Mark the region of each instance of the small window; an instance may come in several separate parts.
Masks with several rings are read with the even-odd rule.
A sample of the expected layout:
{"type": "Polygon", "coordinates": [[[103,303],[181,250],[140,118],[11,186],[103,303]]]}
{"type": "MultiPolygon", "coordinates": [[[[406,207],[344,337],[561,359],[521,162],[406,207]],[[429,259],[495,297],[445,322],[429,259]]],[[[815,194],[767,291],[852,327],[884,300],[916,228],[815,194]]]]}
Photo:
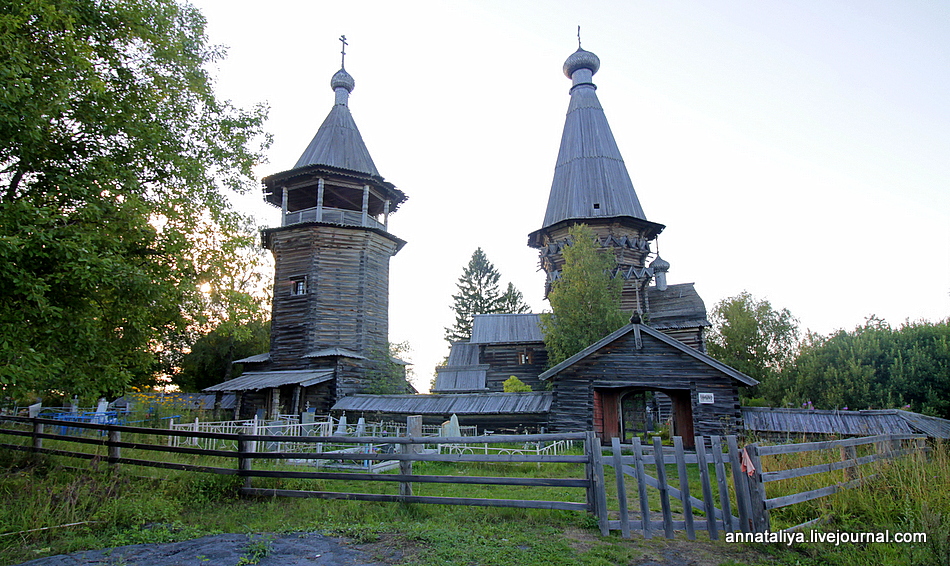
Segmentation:
{"type": "Polygon", "coordinates": [[[291,278],[291,295],[303,295],[307,293],[307,276],[302,276],[298,277],[291,278]]]}
{"type": "Polygon", "coordinates": [[[593,206],[594,210],[599,210],[601,205],[599,204],[601,203],[594,203],[593,206]]]}
{"type": "Polygon", "coordinates": [[[533,363],[533,350],[527,349],[519,352],[519,365],[525,365],[533,363]]]}

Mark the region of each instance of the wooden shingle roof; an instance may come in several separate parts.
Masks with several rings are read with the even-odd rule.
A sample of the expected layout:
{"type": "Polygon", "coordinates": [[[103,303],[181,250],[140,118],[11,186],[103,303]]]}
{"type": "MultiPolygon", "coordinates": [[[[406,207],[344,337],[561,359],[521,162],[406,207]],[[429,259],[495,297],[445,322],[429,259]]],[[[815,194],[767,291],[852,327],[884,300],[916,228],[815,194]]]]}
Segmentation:
{"type": "Polygon", "coordinates": [[[543,342],[543,338],[540,328],[540,316],[534,312],[525,314],[483,314],[474,316],[471,344],[522,343],[543,342]]]}
{"type": "Polygon", "coordinates": [[[294,370],[259,372],[248,372],[238,377],[219,384],[214,385],[203,390],[204,392],[229,391],[260,390],[287,385],[293,385],[310,386],[333,379],[334,373],[333,369],[322,369],[320,370],[294,370]]]}
{"type": "Polygon", "coordinates": [[[695,290],[693,283],[682,283],[668,286],[665,290],[661,291],[654,286],[648,287],[646,296],[649,318],[648,323],[652,328],[661,329],[710,327],[704,302],[695,290]]]}
{"type": "Polygon", "coordinates": [[[379,173],[369,153],[353,118],[347,106],[336,104],[332,109],[295,165],[293,169],[315,165],[324,165],[367,174],[378,177],[379,173]]]}
{"type": "Polygon", "coordinates": [[[317,165],[323,165],[368,174],[376,177],[380,175],[367,149],[348,107],[348,97],[355,84],[351,76],[342,69],[334,75],[331,85],[336,95],[336,101],[315,135],[296,163],[294,169],[317,165]]]}
{"type": "Polygon", "coordinates": [[[894,409],[845,411],[841,410],[815,410],[788,408],[742,407],[743,424],[746,430],[758,433],[797,435],[821,435],[866,436],[882,434],[925,434],[935,438],[950,439],[950,421],[907,411],[894,409]]]}
{"type": "Polygon", "coordinates": [[[360,394],[343,397],[330,409],[336,411],[375,412],[393,414],[448,415],[471,415],[542,414],[550,411],[552,396],[551,392],[529,392],[525,393],[505,393],[402,395],[368,395],[360,394]]]}
{"type": "Polygon", "coordinates": [[[479,345],[462,342],[455,342],[452,346],[448,360],[445,366],[436,368],[437,374],[436,380],[432,389],[432,393],[465,392],[487,391],[486,384],[487,371],[490,366],[479,363],[479,345]]]}
{"type": "MultiPolygon", "coordinates": [[[[603,109],[596,94],[596,87],[589,78],[579,81],[575,78],[564,127],[546,212],[542,228],[570,219],[617,217],[623,216],[646,220],[645,216],[603,109]]],[[[572,72],[579,75],[584,73],[586,67],[590,78],[600,65],[579,64],[572,67],[572,72]]],[[[597,59],[591,53],[588,63],[597,59]]]]}

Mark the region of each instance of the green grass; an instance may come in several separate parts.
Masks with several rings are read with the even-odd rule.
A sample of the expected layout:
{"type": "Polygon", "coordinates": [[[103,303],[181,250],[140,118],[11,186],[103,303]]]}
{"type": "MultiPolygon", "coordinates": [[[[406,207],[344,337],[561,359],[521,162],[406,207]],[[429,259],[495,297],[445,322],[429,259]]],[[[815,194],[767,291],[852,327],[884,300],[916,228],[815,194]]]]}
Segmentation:
{"type": "MultiPolygon", "coordinates": [[[[527,509],[516,509],[237,496],[243,480],[239,477],[122,466],[117,470],[104,462],[32,455],[13,451],[0,451],[0,536],[0,563],[12,564],[48,555],[129,544],[167,542],[220,533],[245,533],[249,535],[244,564],[258,563],[269,549],[268,539],[260,534],[317,531],[349,538],[359,544],[400,548],[410,565],[590,565],[631,564],[643,559],[662,560],[666,552],[688,553],[697,564],[712,566],[766,563],[863,565],[871,563],[950,566],[950,457],[945,445],[937,446],[929,459],[905,458],[879,467],[879,476],[864,487],[772,512],[773,530],[822,516],[825,531],[859,532],[882,530],[929,533],[927,545],[874,544],[836,546],[811,542],[789,548],[779,545],[729,545],[710,541],[700,532],[698,542],[655,540],[623,540],[616,534],[600,538],[594,519],[581,513],[527,509]]],[[[415,474],[539,477],[583,477],[583,467],[576,464],[505,464],[424,462],[413,465],[415,474]]],[[[584,489],[414,483],[415,494],[461,497],[492,497],[584,501],[584,489]]],[[[255,487],[396,494],[398,483],[254,478],[255,487]]],[[[834,483],[841,478],[816,476],[768,484],[769,497],[834,483]]],[[[833,454],[769,461],[767,469],[808,465],[833,454]]],[[[234,468],[234,459],[215,462],[177,454],[175,461],[234,468]]],[[[605,468],[611,510],[617,508],[612,467],[605,468]]],[[[689,466],[690,493],[701,498],[697,469],[689,466]]],[[[638,509],[635,482],[627,481],[630,509],[638,509]]],[[[159,454],[123,450],[123,456],[155,459],[159,454]]],[[[669,484],[679,487],[675,466],[666,466],[669,484]]],[[[652,510],[660,510],[658,492],[650,488],[652,510]]],[[[285,466],[259,461],[255,469],[277,469],[285,466]]],[[[682,508],[673,500],[674,513],[682,508]]]]}

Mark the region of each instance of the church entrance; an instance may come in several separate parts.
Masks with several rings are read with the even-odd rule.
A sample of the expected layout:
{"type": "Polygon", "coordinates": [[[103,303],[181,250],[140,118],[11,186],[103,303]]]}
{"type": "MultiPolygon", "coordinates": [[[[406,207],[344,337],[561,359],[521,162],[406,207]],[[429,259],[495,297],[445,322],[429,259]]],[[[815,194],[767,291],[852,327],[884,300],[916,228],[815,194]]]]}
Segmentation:
{"type": "Polygon", "coordinates": [[[640,388],[594,390],[594,422],[595,430],[603,441],[616,437],[628,444],[636,435],[645,440],[658,435],[665,430],[671,436],[682,436],[685,446],[692,446],[694,432],[690,390],[660,390],[640,388]]]}
{"type": "Polygon", "coordinates": [[[660,392],[650,391],[630,391],[620,397],[620,436],[624,442],[630,441],[633,436],[642,436],[657,433],[665,429],[669,430],[672,425],[672,403],[668,396],[660,392]]]}

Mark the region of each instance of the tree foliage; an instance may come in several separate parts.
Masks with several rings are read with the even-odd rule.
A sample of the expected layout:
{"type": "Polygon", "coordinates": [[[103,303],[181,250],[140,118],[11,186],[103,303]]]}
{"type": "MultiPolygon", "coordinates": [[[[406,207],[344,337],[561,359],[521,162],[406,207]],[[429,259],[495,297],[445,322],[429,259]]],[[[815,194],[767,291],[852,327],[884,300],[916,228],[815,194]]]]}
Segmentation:
{"type": "Polygon", "coordinates": [[[524,302],[522,293],[509,283],[505,292],[501,292],[499,288],[500,274],[481,249],[477,247],[457,284],[458,292],[452,296],[456,320],[453,326],[445,329],[445,339],[450,342],[465,341],[471,337],[474,316],[480,314],[528,313],[531,308],[524,302]]]}
{"type": "Polygon", "coordinates": [[[391,394],[407,394],[416,392],[411,384],[412,373],[403,360],[410,352],[410,347],[407,341],[400,343],[390,343],[387,351],[375,351],[371,353],[371,367],[367,374],[368,382],[365,393],[382,395],[391,394]]]}
{"type": "Polygon", "coordinates": [[[203,18],[192,6],[168,0],[73,0],[66,2],[18,0],[0,7],[0,195],[0,382],[8,391],[61,391],[89,396],[121,392],[132,379],[146,379],[155,369],[155,353],[164,339],[199,321],[206,300],[200,285],[221,280],[248,236],[240,217],[230,207],[227,193],[255,187],[252,169],[269,140],[261,132],[265,109],[239,110],[216,97],[206,67],[222,56],[222,51],[207,45],[203,18]]]}
{"type": "Polygon", "coordinates": [[[554,282],[548,296],[553,312],[541,314],[541,326],[551,365],[554,366],[627,323],[628,317],[620,308],[623,280],[610,276],[617,264],[614,255],[601,249],[590,226],[579,224],[569,230],[571,244],[563,249],[564,265],[559,279],[554,282]]]}
{"type": "MultiPolygon", "coordinates": [[[[799,322],[788,309],[775,310],[767,299],[758,300],[747,292],[743,292],[738,295],[721,300],[713,309],[711,316],[713,327],[707,338],[707,351],[713,357],[763,383],[763,388],[767,388],[770,381],[774,380],[780,370],[791,361],[796,352],[799,339],[799,322]]],[[[744,396],[751,393],[743,389],[744,396]]]]}
{"type": "Polygon", "coordinates": [[[526,384],[516,376],[512,375],[503,382],[503,392],[509,393],[510,392],[531,392],[532,390],[531,386],[526,384]]]}
{"type": "Polygon", "coordinates": [[[808,335],[795,362],[783,370],[779,379],[765,392],[775,406],[813,406],[821,409],[905,408],[944,418],[950,418],[950,322],[909,322],[896,329],[872,315],[864,325],[849,332],[842,330],[825,337],[813,334],[808,335]]]}
{"type": "Polygon", "coordinates": [[[261,318],[241,323],[224,322],[213,330],[197,339],[188,353],[183,356],[179,370],[174,377],[174,381],[182,391],[197,391],[239,376],[242,368],[231,363],[236,360],[267,352],[270,344],[270,321],[261,318]]]}

